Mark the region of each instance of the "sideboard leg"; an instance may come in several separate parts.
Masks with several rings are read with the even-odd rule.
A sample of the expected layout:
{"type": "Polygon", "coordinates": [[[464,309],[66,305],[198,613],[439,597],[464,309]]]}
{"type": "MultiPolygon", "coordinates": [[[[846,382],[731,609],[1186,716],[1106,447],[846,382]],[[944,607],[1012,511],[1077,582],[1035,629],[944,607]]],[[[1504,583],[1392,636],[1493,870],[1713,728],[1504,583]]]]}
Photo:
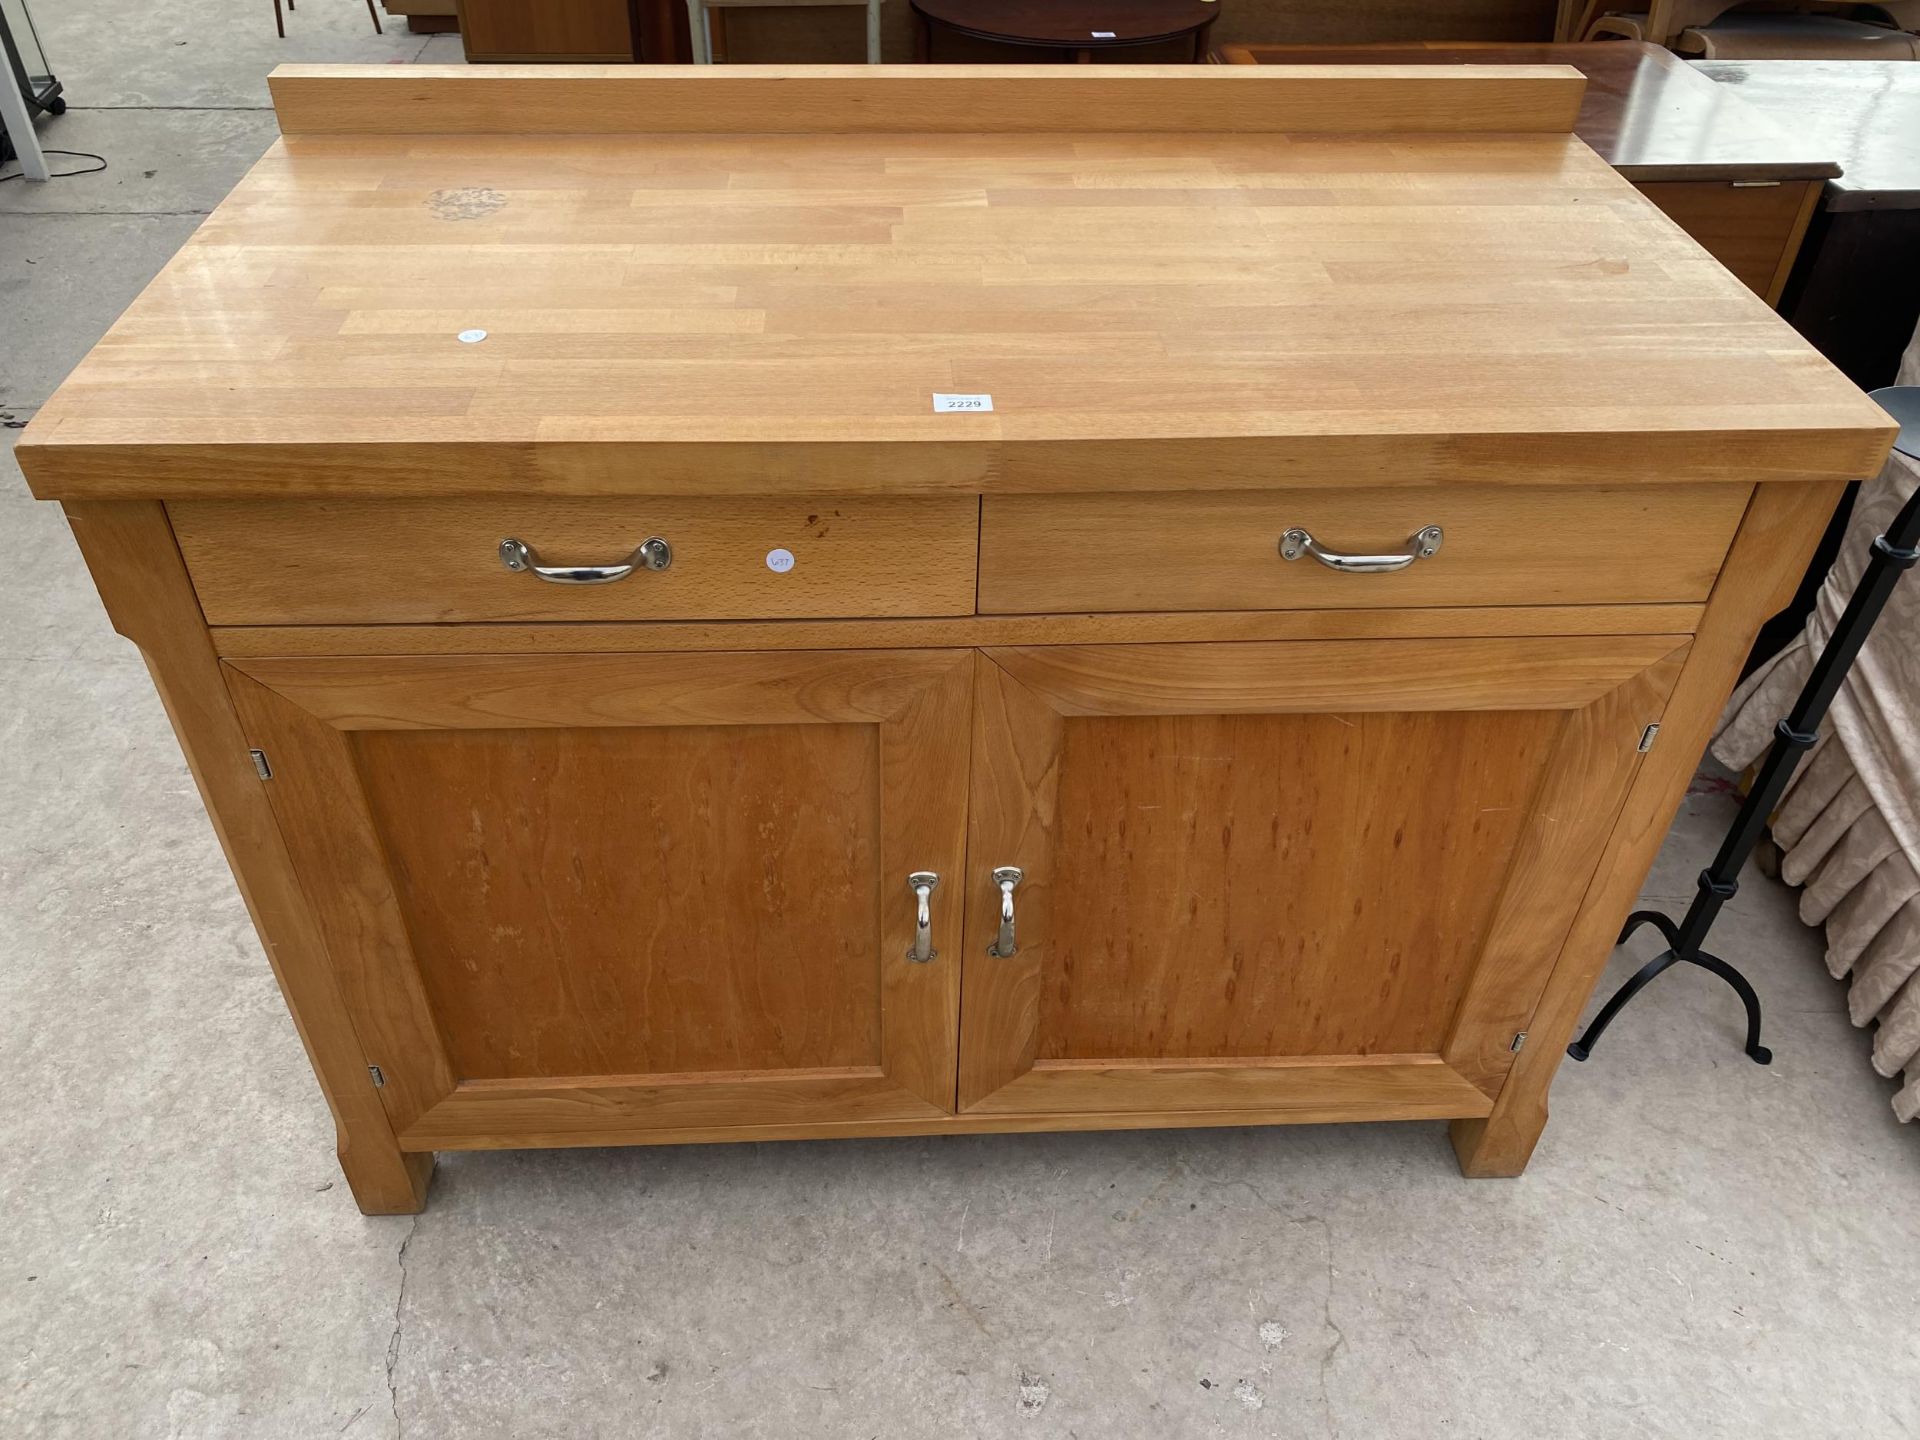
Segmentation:
{"type": "Polygon", "coordinates": [[[162,504],[151,501],[67,502],[67,518],[116,630],[137,646],[146,662],[337,1126],[339,1161],[361,1210],[372,1214],[414,1213],[422,1208],[432,1168],[431,1154],[403,1152],[369,1073],[367,1061],[231,702],[198,602],[162,504]]]}
{"type": "Polygon", "coordinates": [[[383,1145],[379,1136],[367,1137],[358,1142],[343,1125],[338,1132],[337,1158],[360,1212],[370,1215],[397,1215],[418,1213],[424,1209],[435,1160],[432,1152],[403,1152],[391,1143],[390,1131],[383,1145]]]}
{"type": "Polygon", "coordinates": [[[1512,1178],[1523,1173],[1546,1122],[1547,1112],[1543,1102],[1534,1113],[1521,1114],[1516,1105],[1483,1119],[1465,1119],[1453,1121],[1450,1126],[1450,1136],[1463,1177],[1475,1179],[1512,1178]]]}
{"type": "Polygon", "coordinates": [[[1708,603],[1663,717],[1658,742],[1643,758],[1596,871],[1527,1029],[1528,1038],[1485,1118],[1453,1121],[1451,1135],[1462,1172],[1470,1178],[1512,1177],[1523,1172],[1547,1120],[1547,1093],[1594,985],[1623,934],[1622,925],[1654,860],[1761,622],[1788,599],[1844,487],[1838,482],[1778,482],[1758,485],[1708,603]]]}

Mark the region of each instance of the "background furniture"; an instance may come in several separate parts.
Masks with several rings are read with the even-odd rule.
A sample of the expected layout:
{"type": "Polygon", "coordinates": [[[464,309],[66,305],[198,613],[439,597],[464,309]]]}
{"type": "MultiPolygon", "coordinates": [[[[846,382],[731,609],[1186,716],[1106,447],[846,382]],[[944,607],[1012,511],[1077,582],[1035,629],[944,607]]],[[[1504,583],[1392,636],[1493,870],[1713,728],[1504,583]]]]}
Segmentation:
{"type": "Polygon", "coordinates": [[[1826,182],[1780,308],[1792,324],[1863,389],[1891,384],[1920,314],[1920,144],[1920,63],[1770,61],[1766,62],[1699,62],[1693,67],[1841,163],[1842,173],[1826,182]]]}
{"type": "Polygon", "coordinates": [[[692,59],[691,34],[684,0],[465,0],[456,0],[465,57],[471,63],[546,61],[568,63],[687,62],[692,59]]]}
{"type": "Polygon", "coordinates": [[[1128,59],[1126,53],[1157,45],[1190,47],[1193,61],[1205,59],[1207,34],[1220,15],[1220,0],[910,0],[917,21],[916,60],[933,60],[935,30],[984,42],[1041,51],[1048,60],[1064,54],[1084,64],[1111,52],[1128,59]]]}
{"type": "Polygon", "coordinates": [[[1841,144],[1792,130],[1708,83],[1689,66],[1657,46],[1626,41],[1572,45],[1222,46],[1221,59],[1236,64],[1362,63],[1491,64],[1562,63],[1577,66],[1589,79],[1575,132],[1752,289],[1774,304],[1780,297],[1825,178],[1837,175],[1841,144]]]}
{"type": "MultiPolygon", "coordinates": [[[[277,33],[281,39],[286,37],[283,9],[283,0],[273,0],[277,33]]],[[[384,33],[375,4],[375,0],[364,0],[368,12],[376,33],[384,33]]],[[[291,12],[296,10],[295,0],[284,0],[284,11],[291,12]]]]}
{"type": "Polygon", "coordinates": [[[1426,0],[1414,5],[1402,0],[1232,0],[1211,38],[1213,44],[1269,43],[1306,44],[1416,43],[1443,36],[1451,42],[1544,43],[1555,39],[1556,0],[1426,0]]]}
{"type": "Polygon", "coordinates": [[[1829,15],[1779,15],[1738,13],[1724,15],[1711,25],[1685,28],[1672,44],[1680,55],[1733,60],[1795,59],[1910,61],[1920,58],[1920,37],[1908,31],[1829,15]]]}
{"type": "MultiPolygon", "coordinates": [[[[1698,62],[1692,67],[1842,164],[1842,174],[1826,181],[1778,307],[1790,323],[1863,390],[1892,384],[1903,352],[1920,318],[1920,142],[1920,63],[1761,61],[1757,62],[1698,62]]],[[[1848,521],[1845,503],[1834,516],[1795,599],[1761,634],[1755,652],[1756,663],[1788,643],[1806,620],[1823,577],[1835,562],[1848,521]]]]}
{"type": "MultiPolygon", "coordinates": [[[[1829,971],[1851,978],[1847,1008],[1855,1026],[1876,1025],[1871,1061],[1882,1076],[1908,1075],[1892,1102],[1901,1120],[1920,1119],[1920,585],[1910,579],[1896,590],[1834,700],[1830,724],[1772,816],[1772,834],[1782,850],[1781,876],[1801,889],[1801,919],[1825,929],[1829,971]]],[[[1850,627],[1875,535],[1888,534],[1894,546],[1912,550],[1920,494],[1920,434],[1910,420],[1903,442],[1908,453],[1891,456],[1879,478],[1862,487],[1843,545],[1802,632],[1770,665],[1750,676],[1733,698],[1713,747],[1716,757],[1736,770],[1752,763],[1771,740],[1773,719],[1850,627]]],[[[1919,334],[1899,373],[1902,385],[1920,385],[1919,334]]]]}
{"type": "Polygon", "coordinates": [[[51,177],[35,128],[35,113],[60,114],[67,108],[58,83],[44,55],[24,0],[0,0],[0,138],[6,141],[28,181],[43,182],[51,177]]]}
{"type": "Polygon", "coordinates": [[[458,30],[457,0],[382,0],[382,7],[388,15],[404,19],[409,30],[416,33],[443,33],[458,30]]]}
{"type": "MultiPolygon", "coordinates": [[[[1644,11],[1611,13],[1607,0],[1559,0],[1554,39],[1564,41],[1594,39],[1597,27],[1603,34],[1615,34],[1673,48],[1685,31],[1720,25],[1744,0],[1656,0],[1644,11]]],[[[1885,17],[1893,26],[1906,31],[1920,28],[1920,0],[1882,0],[1877,5],[1857,7],[1863,12],[1874,11],[1885,17]]],[[[1756,7],[1756,12],[1776,21],[1793,17],[1793,13],[1855,8],[1851,7],[1779,3],[1756,7]]]]}
{"type": "Polygon", "coordinates": [[[418,1209],[436,1148],[1446,1118],[1466,1174],[1517,1174],[1545,1124],[1547,1087],[1751,640],[1847,478],[1878,471],[1894,427],[1570,132],[1583,86],[1566,68],[1061,66],[542,69],[517,78],[458,67],[283,67],[271,82],[285,144],[260,161],[26,428],[17,454],[36,495],[61,500],[114,623],[146,653],[335,1110],[354,1194],[368,1210],[418,1209]],[[369,255],[403,249],[435,293],[362,286],[369,255]],[[342,208],[343,180],[388,203],[342,208]]]}
{"type": "Polygon", "coordinates": [[[687,0],[693,57],[696,63],[714,63],[713,37],[708,12],[713,9],[734,7],[762,9],[784,6],[801,6],[813,8],[853,5],[863,6],[866,14],[866,57],[869,64],[878,64],[881,60],[881,30],[882,0],[687,0]]]}

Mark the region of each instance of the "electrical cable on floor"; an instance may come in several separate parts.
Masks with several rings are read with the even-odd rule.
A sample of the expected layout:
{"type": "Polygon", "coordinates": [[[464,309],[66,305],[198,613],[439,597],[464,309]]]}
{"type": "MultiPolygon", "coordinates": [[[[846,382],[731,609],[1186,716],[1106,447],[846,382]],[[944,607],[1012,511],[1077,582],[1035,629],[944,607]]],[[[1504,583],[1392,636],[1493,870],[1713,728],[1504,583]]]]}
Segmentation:
{"type": "MultiPolygon", "coordinates": [[[[54,155],[95,160],[98,164],[85,168],[67,171],[51,172],[49,179],[97,173],[109,167],[105,157],[89,152],[77,152],[55,149],[46,149],[41,152],[45,155],[54,155]]],[[[0,175],[0,183],[23,178],[23,172],[17,171],[11,174],[0,175]]]]}

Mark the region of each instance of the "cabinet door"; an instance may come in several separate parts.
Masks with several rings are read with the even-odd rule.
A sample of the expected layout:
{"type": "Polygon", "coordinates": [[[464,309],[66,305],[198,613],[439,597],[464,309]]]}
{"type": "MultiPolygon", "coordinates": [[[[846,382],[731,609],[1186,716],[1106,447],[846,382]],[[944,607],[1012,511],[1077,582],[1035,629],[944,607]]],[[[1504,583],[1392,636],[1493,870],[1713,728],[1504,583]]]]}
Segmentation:
{"type": "Polygon", "coordinates": [[[268,756],[270,796],[403,1147],[417,1149],[669,1139],[939,1116],[953,1109],[960,916],[955,899],[964,843],[971,652],[910,650],[869,652],[258,659],[228,662],[229,684],[250,741],[268,756]],[[910,962],[916,906],[906,877],[919,870],[942,876],[931,902],[933,961],[910,962]]]}
{"type": "Polygon", "coordinates": [[[1638,758],[1643,727],[1658,720],[1686,649],[1683,636],[1004,648],[981,651],[977,672],[959,1106],[977,1113],[1135,1115],[1290,1119],[1465,1117],[1488,1113],[1594,869],[1638,758]],[[990,873],[1019,866],[1013,956],[994,955],[1000,904],[990,873]]]}

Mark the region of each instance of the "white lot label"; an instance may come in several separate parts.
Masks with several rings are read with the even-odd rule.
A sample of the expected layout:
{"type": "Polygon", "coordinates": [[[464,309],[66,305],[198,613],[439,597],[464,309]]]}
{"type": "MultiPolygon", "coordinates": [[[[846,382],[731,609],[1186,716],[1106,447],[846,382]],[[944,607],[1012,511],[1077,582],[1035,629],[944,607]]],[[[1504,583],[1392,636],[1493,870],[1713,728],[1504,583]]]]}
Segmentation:
{"type": "Polygon", "coordinates": [[[769,570],[779,574],[788,573],[795,565],[795,557],[790,550],[783,548],[776,548],[768,552],[765,562],[769,570]]]}
{"type": "Polygon", "coordinates": [[[935,392],[932,396],[933,409],[936,413],[969,411],[976,412],[990,412],[994,408],[991,394],[946,394],[935,392]]]}

